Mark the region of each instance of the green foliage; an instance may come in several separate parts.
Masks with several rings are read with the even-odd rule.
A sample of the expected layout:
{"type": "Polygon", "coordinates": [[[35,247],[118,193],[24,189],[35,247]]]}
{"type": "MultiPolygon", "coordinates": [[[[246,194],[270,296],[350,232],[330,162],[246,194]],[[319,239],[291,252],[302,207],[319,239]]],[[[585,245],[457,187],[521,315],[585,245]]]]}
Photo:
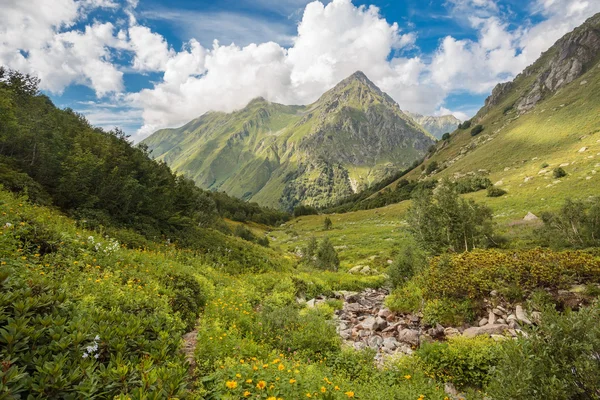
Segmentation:
{"type": "Polygon", "coordinates": [[[404,285],[394,290],[391,295],[386,298],[386,306],[393,311],[403,313],[414,313],[420,311],[423,303],[423,292],[420,284],[414,280],[411,280],[404,285]]]}
{"type": "Polygon", "coordinates": [[[543,169],[544,169],[550,166],[549,165],[549,164],[545,162],[541,165],[542,170],[543,169]]]}
{"type": "Polygon", "coordinates": [[[400,250],[400,254],[395,259],[388,269],[386,274],[390,277],[390,281],[393,287],[401,287],[417,273],[420,273],[426,265],[426,259],[424,254],[415,246],[409,245],[400,250]]]}
{"type": "Polygon", "coordinates": [[[421,191],[416,194],[408,214],[408,221],[411,230],[422,247],[436,253],[440,253],[448,249],[456,251],[469,251],[477,247],[487,246],[493,233],[492,228],[492,212],[488,207],[478,204],[471,200],[465,200],[459,197],[456,191],[449,182],[444,182],[432,193],[428,191],[421,191]]]}
{"type": "Polygon", "coordinates": [[[493,185],[489,178],[478,175],[473,175],[460,178],[453,182],[454,187],[459,194],[464,194],[469,193],[476,192],[480,190],[487,189],[493,185]]]}
{"type": "Polygon", "coordinates": [[[249,229],[242,225],[237,225],[235,228],[234,232],[235,236],[237,236],[247,241],[254,242],[258,239],[257,238],[249,229]]]}
{"type": "Polygon", "coordinates": [[[257,202],[249,202],[230,196],[223,192],[211,192],[211,197],[215,203],[216,209],[222,217],[231,219],[238,222],[249,222],[249,221],[271,226],[277,226],[289,220],[290,214],[282,211],[267,207],[261,207],[257,202]]]}
{"type": "Polygon", "coordinates": [[[324,221],[323,228],[323,229],[327,231],[328,230],[332,229],[333,224],[330,218],[328,217],[326,217],[324,221]]]}
{"type": "Polygon", "coordinates": [[[311,236],[304,250],[303,251],[303,257],[306,262],[312,263],[317,251],[318,245],[317,239],[313,236],[311,236]]]}
{"type": "Polygon", "coordinates": [[[500,197],[506,194],[508,192],[507,191],[501,188],[499,188],[495,186],[489,186],[487,189],[487,197],[500,197]]]}
{"type": "Polygon", "coordinates": [[[439,324],[443,326],[460,326],[466,323],[474,322],[475,314],[473,304],[468,300],[457,300],[444,298],[446,299],[433,299],[426,302],[423,308],[423,321],[428,324],[433,325],[439,324]]]}
{"type": "Polygon", "coordinates": [[[441,138],[441,140],[448,141],[450,140],[451,134],[449,133],[444,133],[441,138]]]}
{"type": "Polygon", "coordinates": [[[308,215],[318,215],[318,210],[315,208],[310,206],[304,205],[300,205],[296,207],[295,207],[293,211],[293,214],[296,218],[301,216],[308,215]]]}
{"type": "Polygon", "coordinates": [[[439,167],[438,163],[435,161],[433,161],[428,164],[426,169],[425,171],[426,175],[430,175],[438,169],[439,167]]]}
{"type": "MultiPolygon", "coordinates": [[[[451,382],[462,388],[470,386],[480,388],[484,387],[490,379],[490,373],[497,364],[499,359],[499,345],[491,338],[484,336],[479,336],[472,339],[457,337],[452,338],[446,343],[424,343],[416,353],[417,358],[422,362],[425,371],[441,382],[451,382]]],[[[500,398],[513,398],[511,397],[496,397],[500,398]]]]}
{"type": "Polygon", "coordinates": [[[487,388],[489,395],[495,399],[511,399],[520,400],[536,398],[564,400],[573,399],[599,399],[600,377],[600,327],[597,322],[600,318],[600,302],[578,312],[566,311],[563,315],[549,307],[542,314],[542,322],[538,327],[516,341],[507,341],[502,344],[499,362],[487,388]]]}
{"type": "Polygon", "coordinates": [[[556,180],[557,179],[567,176],[567,172],[561,167],[558,167],[553,170],[553,176],[556,180]]]}
{"type": "Polygon", "coordinates": [[[476,136],[480,134],[484,129],[483,125],[477,125],[470,131],[471,136],[476,136]]]}
{"type": "Polygon", "coordinates": [[[460,129],[465,130],[470,128],[471,126],[471,120],[466,120],[468,121],[465,121],[461,124],[459,125],[458,129],[460,129]]]}
{"type": "Polygon", "coordinates": [[[548,212],[542,214],[542,219],[544,223],[544,227],[539,230],[539,234],[544,242],[557,247],[567,247],[584,248],[594,246],[600,246],[600,197],[594,197],[587,200],[575,200],[567,199],[562,207],[559,211],[554,213],[548,212]]]}
{"type": "Polygon", "coordinates": [[[337,252],[331,243],[329,238],[325,237],[321,242],[318,247],[316,253],[316,259],[315,263],[316,267],[322,270],[329,270],[336,271],[339,267],[340,263],[337,252]]]}

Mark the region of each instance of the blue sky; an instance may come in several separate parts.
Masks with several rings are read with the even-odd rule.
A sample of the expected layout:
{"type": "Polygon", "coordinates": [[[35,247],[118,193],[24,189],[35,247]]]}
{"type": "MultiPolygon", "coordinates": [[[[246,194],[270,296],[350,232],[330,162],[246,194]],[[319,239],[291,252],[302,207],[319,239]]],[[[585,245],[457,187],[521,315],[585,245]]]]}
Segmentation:
{"type": "Polygon", "coordinates": [[[311,2],[304,0],[0,0],[4,10],[0,20],[0,64],[40,76],[42,89],[61,107],[69,107],[86,115],[92,123],[106,128],[121,127],[137,142],[158,128],[178,126],[210,110],[231,111],[242,107],[257,95],[287,104],[307,104],[313,102],[325,91],[356,70],[362,70],[406,110],[434,115],[452,113],[464,119],[473,115],[481,106],[495,84],[512,78],[563,35],[600,10],[600,2],[593,0],[335,0],[311,2]]]}

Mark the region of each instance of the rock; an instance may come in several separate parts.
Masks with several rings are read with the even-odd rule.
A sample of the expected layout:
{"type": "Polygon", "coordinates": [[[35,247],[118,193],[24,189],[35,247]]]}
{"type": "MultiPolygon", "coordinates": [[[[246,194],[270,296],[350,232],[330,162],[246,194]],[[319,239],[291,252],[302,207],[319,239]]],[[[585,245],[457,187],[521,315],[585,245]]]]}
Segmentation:
{"type": "Polygon", "coordinates": [[[365,343],[361,342],[355,342],[354,344],[354,348],[357,350],[362,350],[366,348],[367,347],[365,343]]]}
{"type": "Polygon", "coordinates": [[[502,341],[507,339],[507,337],[503,335],[491,334],[491,338],[496,341],[502,341]]]}
{"type": "Polygon", "coordinates": [[[393,314],[389,309],[383,308],[378,312],[378,314],[377,315],[382,318],[386,319],[389,316],[393,314]]]}
{"type": "Polygon", "coordinates": [[[511,329],[520,329],[520,327],[517,321],[513,320],[514,321],[510,321],[508,324],[511,329]]]}
{"type": "Polygon", "coordinates": [[[490,296],[493,297],[497,297],[498,295],[498,294],[497,290],[493,290],[490,292],[490,296]]]}
{"type": "Polygon", "coordinates": [[[505,331],[509,329],[509,326],[504,324],[496,324],[494,325],[488,325],[481,327],[472,327],[467,329],[463,332],[463,336],[468,338],[472,338],[481,335],[501,334],[505,331]]]}
{"type": "Polygon", "coordinates": [[[364,275],[370,275],[371,273],[371,268],[368,266],[364,266],[360,271],[361,274],[364,275]]]}
{"type": "Polygon", "coordinates": [[[489,313],[488,319],[488,323],[491,325],[495,324],[496,318],[496,316],[492,310],[490,310],[489,313]]]}
{"type": "Polygon", "coordinates": [[[535,311],[530,314],[530,315],[533,322],[537,324],[540,324],[542,317],[542,316],[541,312],[537,311],[535,311]]]}
{"type": "Polygon", "coordinates": [[[404,329],[398,333],[398,341],[409,344],[416,347],[419,345],[419,332],[415,330],[409,329],[404,329]]]}
{"type": "Polygon", "coordinates": [[[501,318],[497,320],[496,323],[497,324],[505,324],[508,322],[505,319],[501,318]]]}
{"type": "Polygon", "coordinates": [[[306,302],[306,306],[310,308],[314,308],[316,304],[316,299],[311,299],[306,302]]]}
{"type": "Polygon", "coordinates": [[[580,294],[585,292],[587,289],[586,285],[582,285],[574,285],[569,288],[569,292],[574,293],[580,294]]]}
{"type": "Polygon", "coordinates": [[[411,315],[409,319],[410,323],[414,325],[418,325],[420,322],[420,317],[416,315],[411,315]]]}
{"type": "Polygon", "coordinates": [[[515,310],[516,318],[520,321],[528,325],[532,325],[532,323],[527,316],[523,309],[521,305],[517,305],[515,310]]]}
{"type": "Polygon", "coordinates": [[[486,318],[484,318],[479,321],[479,326],[483,326],[488,324],[488,319],[486,318]]]}
{"type": "Polygon", "coordinates": [[[431,328],[427,331],[428,335],[429,335],[434,338],[439,339],[443,338],[445,335],[445,331],[444,327],[439,324],[436,324],[436,326],[431,328]]]}
{"type": "Polygon", "coordinates": [[[529,176],[524,178],[524,183],[526,183],[532,180],[534,178],[529,176]]]}
{"type": "Polygon", "coordinates": [[[517,321],[518,320],[516,316],[514,314],[510,314],[507,318],[508,323],[509,322],[513,321],[517,321]]]}
{"type": "Polygon", "coordinates": [[[397,331],[399,327],[403,326],[403,324],[402,322],[398,322],[391,325],[390,325],[384,329],[383,329],[382,333],[386,333],[393,332],[397,331]]]}
{"type": "Polygon", "coordinates": [[[502,316],[504,312],[498,308],[494,308],[492,311],[496,316],[500,316],[500,317],[502,316]]]}
{"type": "Polygon", "coordinates": [[[356,313],[361,311],[361,307],[360,304],[356,303],[346,303],[344,306],[344,310],[348,312],[351,312],[356,313]]]}
{"type": "Polygon", "coordinates": [[[352,336],[352,331],[351,329],[347,329],[347,330],[340,331],[340,333],[339,333],[342,338],[342,339],[347,340],[351,338],[352,336]]]}
{"type": "Polygon", "coordinates": [[[577,152],[582,153],[583,153],[587,151],[588,149],[588,147],[583,147],[577,152]]]}
{"type": "Polygon", "coordinates": [[[563,163],[558,166],[560,167],[566,167],[570,165],[570,163],[563,163]]]}
{"type": "Polygon", "coordinates": [[[383,341],[383,346],[387,349],[391,350],[395,350],[398,347],[399,343],[394,337],[388,337],[390,338],[385,338],[383,341]]]}
{"type": "Polygon", "coordinates": [[[361,321],[361,323],[357,326],[360,327],[361,329],[368,330],[374,330],[374,326],[376,322],[376,320],[374,317],[370,317],[370,316],[361,321]]]}
{"type": "Polygon", "coordinates": [[[530,212],[528,212],[528,214],[522,219],[525,221],[535,221],[539,220],[539,217],[538,217],[534,214],[530,212]]]}
{"type": "Polygon", "coordinates": [[[550,171],[547,169],[541,169],[538,173],[538,175],[546,174],[550,171]]]}
{"type": "Polygon", "coordinates": [[[446,337],[451,337],[460,336],[461,334],[459,330],[455,328],[449,327],[444,329],[444,333],[446,337]]]}
{"type": "Polygon", "coordinates": [[[373,330],[376,331],[381,331],[387,327],[388,326],[388,322],[384,319],[380,317],[377,317],[373,326],[373,330]]]}
{"type": "Polygon", "coordinates": [[[368,346],[373,349],[379,349],[383,344],[383,338],[375,335],[375,336],[370,337],[368,340],[368,346]]]}

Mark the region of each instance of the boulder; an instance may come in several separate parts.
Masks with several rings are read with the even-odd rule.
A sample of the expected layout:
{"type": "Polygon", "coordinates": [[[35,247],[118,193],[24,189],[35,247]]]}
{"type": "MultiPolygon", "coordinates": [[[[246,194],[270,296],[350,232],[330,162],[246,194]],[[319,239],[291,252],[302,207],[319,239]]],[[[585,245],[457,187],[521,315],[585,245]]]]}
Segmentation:
{"type": "Polygon", "coordinates": [[[398,341],[408,344],[412,346],[418,346],[420,342],[419,337],[419,332],[415,330],[411,329],[403,329],[399,332],[398,337],[398,341]]]}
{"type": "Polygon", "coordinates": [[[525,221],[535,221],[539,220],[539,217],[538,217],[534,214],[530,212],[528,212],[528,214],[522,219],[525,221]]]}
{"type": "Polygon", "coordinates": [[[384,339],[382,337],[378,336],[373,336],[368,339],[368,346],[373,349],[379,349],[383,344],[384,339]]]}
{"type": "Polygon", "coordinates": [[[357,325],[362,329],[367,330],[374,330],[374,326],[376,322],[376,319],[373,317],[369,316],[359,323],[361,324],[357,325]]]}
{"type": "Polygon", "coordinates": [[[398,347],[399,343],[394,337],[388,337],[390,338],[385,338],[383,341],[383,345],[386,349],[394,351],[392,350],[394,350],[398,347]]]}
{"type": "Polygon", "coordinates": [[[366,344],[362,342],[355,342],[354,344],[354,348],[357,350],[362,350],[366,348],[366,344]]]}
{"type": "Polygon", "coordinates": [[[310,308],[314,308],[316,304],[316,299],[311,299],[306,302],[306,306],[310,308]]]}
{"type": "Polygon", "coordinates": [[[521,305],[517,305],[515,311],[516,317],[519,321],[524,323],[528,325],[532,325],[532,322],[530,321],[521,305]]]}
{"type": "Polygon", "coordinates": [[[478,325],[481,326],[487,325],[488,323],[488,319],[486,318],[484,318],[480,320],[478,325]]]}
{"type": "Polygon", "coordinates": [[[463,336],[468,338],[472,338],[481,335],[503,334],[507,330],[509,329],[509,326],[504,324],[496,324],[494,325],[488,325],[481,327],[472,327],[467,329],[463,332],[463,336]]]}
{"type": "Polygon", "coordinates": [[[348,273],[353,274],[360,274],[362,269],[366,266],[360,265],[359,265],[352,268],[348,271],[348,273]]]}
{"type": "Polygon", "coordinates": [[[373,325],[373,330],[376,331],[381,331],[387,327],[388,326],[388,322],[384,319],[380,317],[378,317],[375,319],[375,323],[373,325]]]}
{"type": "Polygon", "coordinates": [[[461,334],[459,330],[455,328],[449,327],[444,329],[444,333],[446,337],[451,337],[460,336],[461,334]]]}
{"type": "Polygon", "coordinates": [[[488,314],[488,323],[491,325],[495,324],[496,318],[496,316],[492,310],[490,310],[488,314]]]}

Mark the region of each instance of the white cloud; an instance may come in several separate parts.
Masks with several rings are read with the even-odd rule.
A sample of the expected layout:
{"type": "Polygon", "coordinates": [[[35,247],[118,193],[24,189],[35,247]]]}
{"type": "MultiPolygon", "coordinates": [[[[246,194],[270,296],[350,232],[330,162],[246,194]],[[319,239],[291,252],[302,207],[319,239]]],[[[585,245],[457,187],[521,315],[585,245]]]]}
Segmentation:
{"type": "Polygon", "coordinates": [[[125,7],[118,8],[118,0],[0,0],[0,64],[39,75],[43,89],[58,93],[72,83],[87,85],[100,97],[110,94],[121,105],[112,121],[108,107],[90,107],[86,109],[92,121],[103,126],[120,121],[129,127],[143,119],[143,125],[135,139],[139,140],[156,129],[181,125],[209,110],[230,111],[240,108],[257,96],[288,104],[306,104],[314,101],[326,90],[358,69],[363,71],[406,110],[427,114],[451,113],[461,119],[467,118],[465,111],[451,111],[441,106],[449,93],[462,92],[485,94],[498,82],[511,78],[536,59],[560,37],[600,10],[600,1],[584,0],[535,0],[532,10],[542,21],[514,28],[504,7],[495,0],[447,0],[453,15],[464,21],[477,33],[477,40],[460,39],[450,36],[444,37],[435,53],[407,57],[405,50],[414,48],[418,32],[403,32],[398,24],[386,22],[376,7],[355,6],[350,0],[317,1],[297,0],[257,0],[258,7],[274,7],[275,12],[284,13],[306,5],[295,33],[291,25],[229,12],[198,13],[173,10],[153,10],[136,13],[137,0],[119,0],[125,7]],[[137,20],[136,16],[176,22],[188,40],[181,49],[173,49],[164,37],[137,20]],[[140,73],[162,72],[162,79],[138,93],[123,93],[123,71],[140,73]],[[107,9],[115,22],[88,21],[89,12],[97,8],[107,9]]]}

